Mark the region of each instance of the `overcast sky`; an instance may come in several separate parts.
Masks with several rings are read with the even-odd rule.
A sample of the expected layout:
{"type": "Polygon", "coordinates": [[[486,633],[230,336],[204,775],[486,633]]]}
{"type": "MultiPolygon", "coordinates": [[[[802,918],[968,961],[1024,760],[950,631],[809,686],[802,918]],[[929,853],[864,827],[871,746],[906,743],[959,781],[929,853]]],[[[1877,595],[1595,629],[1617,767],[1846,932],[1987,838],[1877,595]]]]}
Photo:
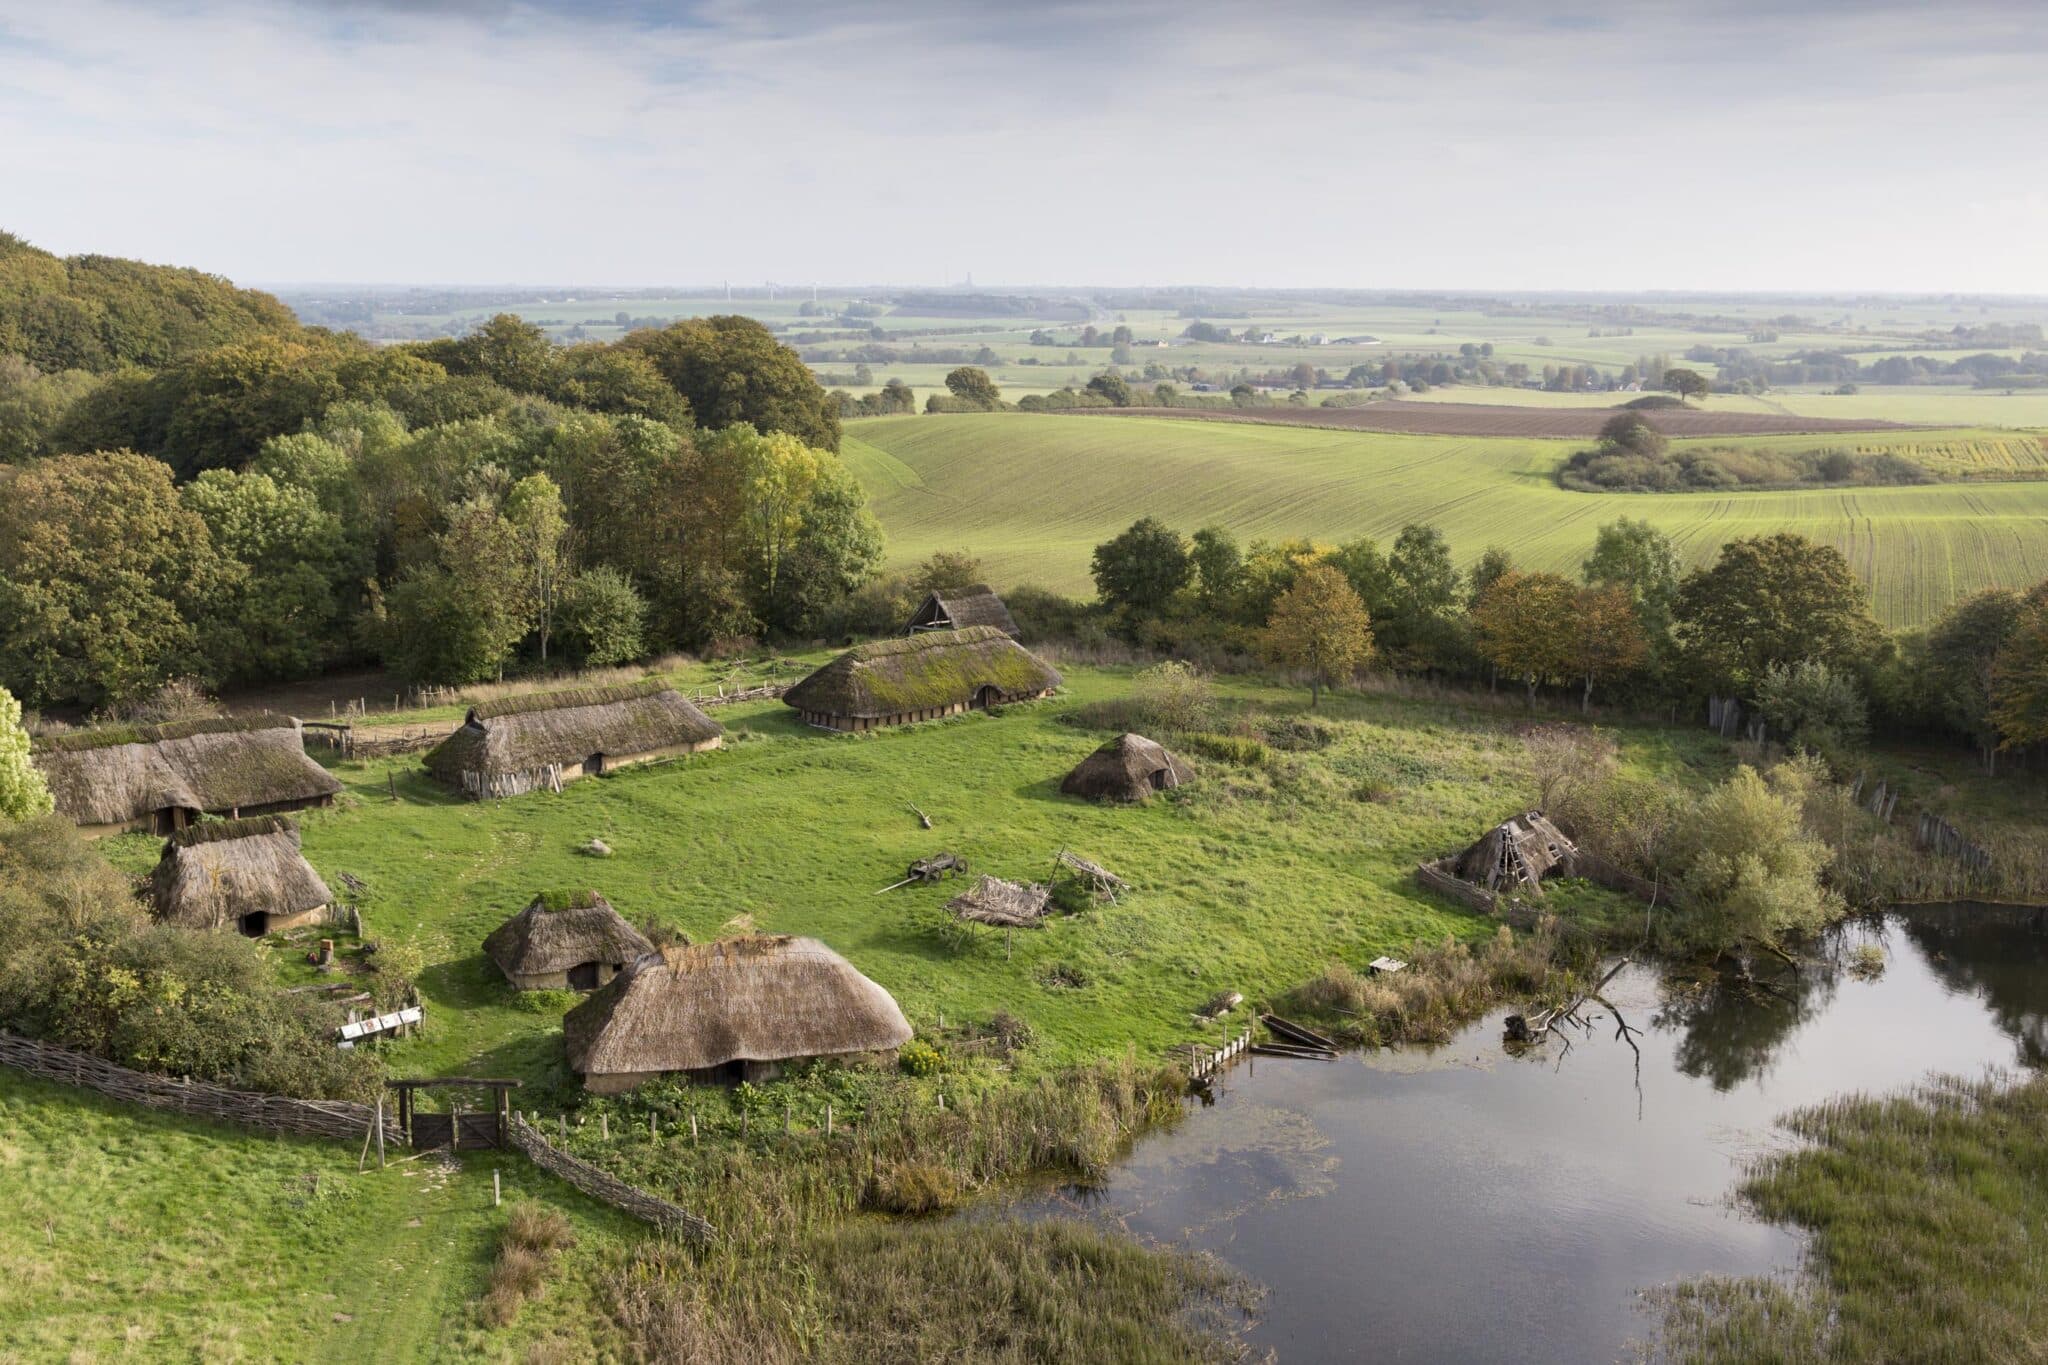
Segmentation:
{"type": "Polygon", "coordinates": [[[648,284],[742,282],[1214,283],[1428,288],[2048,291],[2048,141],[2041,92],[2048,36],[2041,0],[1545,3],[1014,3],[354,4],[241,1],[0,0],[0,225],[60,254],[93,251],[199,266],[245,281],[648,284]]]}

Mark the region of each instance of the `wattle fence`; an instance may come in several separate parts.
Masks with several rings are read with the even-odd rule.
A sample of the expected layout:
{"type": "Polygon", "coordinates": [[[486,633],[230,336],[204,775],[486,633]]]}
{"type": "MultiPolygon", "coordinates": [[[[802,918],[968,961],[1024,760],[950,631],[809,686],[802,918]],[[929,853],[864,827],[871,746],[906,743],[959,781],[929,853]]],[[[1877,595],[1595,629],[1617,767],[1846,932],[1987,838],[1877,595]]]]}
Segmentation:
{"type": "Polygon", "coordinates": [[[305,1100],[229,1088],[205,1082],[132,1070],[93,1056],[0,1032],[0,1063],[45,1079],[89,1089],[122,1101],[274,1133],[352,1140],[363,1138],[374,1123],[375,1107],[354,1102],[305,1100]]]}
{"type": "Polygon", "coordinates": [[[708,1242],[715,1234],[713,1226],[702,1217],[616,1177],[598,1167],[554,1146],[539,1129],[527,1123],[523,1115],[514,1115],[506,1131],[510,1143],[535,1164],[590,1197],[663,1230],[696,1242],[708,1242]]]}

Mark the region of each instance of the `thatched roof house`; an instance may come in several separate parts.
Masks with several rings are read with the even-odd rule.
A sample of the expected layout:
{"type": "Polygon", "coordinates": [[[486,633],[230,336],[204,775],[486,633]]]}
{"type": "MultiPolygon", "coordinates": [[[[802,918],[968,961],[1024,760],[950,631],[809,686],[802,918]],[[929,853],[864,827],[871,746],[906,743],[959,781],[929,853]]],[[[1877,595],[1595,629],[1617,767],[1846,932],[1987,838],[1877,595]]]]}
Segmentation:
{"type": "Polygon", "coordinates": [[[784,694],[783,701],[800,712],[807,723],[825,728],[854,731],[935,718],[973,709],[1045,696],[1061,683],[1060,674],[993,626],[982,625],[959,630],[938,630],[856,646],[813,673],[784,694]]]}
{"type": "Polygon", "coordinates": [[[911,1029],[892,996],[821,942],[803,937],[755,936],[662,950],[640,959],[564,1017],[568,1063],[593,1093],[617,1093],[665,1073],[684,1073],[701,1078],[766,1079],[786,1060],[896,1049],[911,1037],[911,1029]]]}
{"type": "Polygon", "coordinates": [[[1136,733],[1125,733],[1103,744],[1077,766],[1062,780],[1061,792],[1094,800],[1143,801],[1154,792],[1178,787],[1193,777],[1192,767],[1155,742],[1136,733]]]}
{"type": "Polygon", "coordinates": [[[1019,637],[1020,631],[1006,605],[990,586],[979,584],[961,588],[936,590],[930,593],[912,615],[906,633],[912,635],[935,630],[954,630],[977,626],[993,627],[1014,639],[1019,637]]]}
{"type": "Polygon", "coordinates": [[[195,824],[169,836],[149,883],[158,919],[196,929],[234,928],[251,937],[323,921],[332,897],[328,887],[301,854],[301,837],[295,822],[279,815],[195,824]]]}
{"type": "Polygon", "coordinates": [[[473,706],[459,729],[424,757],[425,768],[437,779],[475,798],[517,795],[632,764],[715,748],[722,740],[722,728],[668,684],[654,680],[634,684],[523,695],[473,706]]]}
{"type": "Polygon", "coordinates": [[[298,722],[287,716],[266,714],[248,717],[200,720],[160,725],[105,727],[38,739],[31,757],[51,789],[57,810],[93,835],[140,829],[165,835],[188,826],[202,814],[239,817],[330,805],[342,784],[306,755],[298,722]]]}
{"type": "Polygon", "coordinates": [[[1539,811],[1528,811],[1499,824],[1451,862],[1450,872],[1461,880],[1491,892],[1540,891],[1540,880],[1574,857],[1576,849],[1572,842],[1539,811]]]}
{"type": "Polygon", "coordinates": [[[540,895],[495,930],[484,940],[484,951],[516,989],[596,989],[637,959],[655,951],[654,946],[595,891],[585,891],[561,895],[540,895]]]}

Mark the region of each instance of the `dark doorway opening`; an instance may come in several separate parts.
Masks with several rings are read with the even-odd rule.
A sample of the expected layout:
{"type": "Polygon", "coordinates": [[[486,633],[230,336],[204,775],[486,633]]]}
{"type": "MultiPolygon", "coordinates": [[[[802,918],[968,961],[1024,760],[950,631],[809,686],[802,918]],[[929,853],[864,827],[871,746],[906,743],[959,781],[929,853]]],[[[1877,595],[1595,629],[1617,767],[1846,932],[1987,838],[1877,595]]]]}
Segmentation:
{"type": "Polygon", "coordinates": [[[1153,790],[1167,790],[1172,784],[1172,775],[1169,769],[1162,768],[1154,770],[1148,774],[1148,782],[1153,790]]]}
{"type": "Polygon", "coordinates": [[[572,989],[583,991],[595,990],[599,984],[599,964],[591,961],[570,967],[567,973],[568,986],[572,989]]]}
{"type": "Polygon", "coordinates": [[[583,764],[584,772],[588,775],[604,775],[605,769],[605,755],[601,753],[595,753],[586,758],[583,764]]]}
{"type": "Polygon", "coordinates": [[[247,937],[260,939],[268,930],[268,912],[256,911],[239,916],[238,925],[240,933],[247,937]]]}
{"type": "Polygon", "coordinates": [[[983,685],[974,693],[971,705],[973,709],[984,710],[1001,702],[1001,691],[993,685],[983,685]]]}

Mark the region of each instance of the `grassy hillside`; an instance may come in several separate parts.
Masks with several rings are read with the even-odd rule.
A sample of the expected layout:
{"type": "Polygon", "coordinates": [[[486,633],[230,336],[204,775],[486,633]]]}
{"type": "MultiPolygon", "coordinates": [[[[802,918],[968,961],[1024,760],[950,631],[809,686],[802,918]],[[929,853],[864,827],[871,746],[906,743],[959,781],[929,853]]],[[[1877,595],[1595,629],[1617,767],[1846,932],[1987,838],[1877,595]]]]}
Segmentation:
{"type": "MultiPolygon", "coordinates": [[[[1627,514],[1662,527],[1691,562],[1706,562],[1728,539],[1789,528],[1841,548],[1872,588],[1878,614],[1894,626],[1925,622],[1961,595],[1992,585],[2024,586],[2048,576],[2048,482],[2021,482],[1778,493],[1621,495],[1572,493],[1556,486],[1551,472],[1575,447],[1571,442],[1412,436],[1144,419],[996,414],[876,419],[849,425],[843,452],[869,491],[897,562],[912,562],[936,549],[966,547],[981,556],[997,582],[1031,581],[1086,594],[1091,549],[1141,515],[1153,514],[1184,530],[1219,521],[1245,538],[1307,536],[1334,542],[1366,534],[1387,541],[1408,521],[1435,522],[1468,564],[1490,545],[1504,546],[1529,567],[1574,572],[1600,524],[1627,514]]],[[[1898,437],[1947,449],[1982,450],[1996,433],[1948,431],[1898,437]]],[[[1877,434],[1859,434],[1858,449],[1879,442],[1877,434]]]]}
{"type": "MultiPolygon", "coordinates": [[[[1340,742],[1254,770],[1198,759],[1205,777],[1180,798],[1116,810],[1059,795],[1057,782],[1108,733],[1063,722],[1073,707],[1126,691],[1127,671],[1068,668],[1068,694],[1049,702],[850,738],[809,730],[780,702],[722,709],[727,749],[498,803],[460,802],[428,782],[413,759],[338,766],[349,791],[342,809],[305,818],[305,853],[333,886],[353,875],[370,936],[417,945],[425,960],[426,1035],[389,1053],[395,1067],[410,1074],[513,1074],[542,1085],[561,1078],[560,1003],[536,1013],[481,955],[483,937],[544,888],[598,888],[629,918],[655,917],[702,939],[743,913],[763,931],[818,935],[897,996],[916,1026],[1014,1013],[1037,1029],[1046,1065],[1114,1054],[1134,1042],[1147,1057],[1191,1038],[1190,1011],[1221,989],[1274,993],[1320,971],[1337,954],[1359,963],[1425,935],[1481,934],[1493,926],[1420,892],[1410,880],[1414,862],[1462,844],[1532,796],[1515,781],[1525,762],[1513,718],[1471,717],[1444,707],[1354,695],[1326,700],[1324,715],[1351,720],[1340,742]],[[1060,847],[1080,850],[1126,876],[1138,890],[1122,904],[1017,933],[1009,949],[995,931],[949,932],[942,906],[963,884],[876,893],[916,858],[949,848],[981,870],[1015,879],[1042,879],[1060,847]],[[595,835],[616,851],[601,861],[575,851],[595,835]],[[928,811],[937,827],[922,831],[906,802],[928,811]]],[[[1721,762],[1709,736],[1644,730],[1630,737],[1633,761],[1662,769],[1721,762]]],[[[1219,695],[1283,719],[1306,709],[1306,694],[1228,679],[1219,695]]],[[[159,842],[133,835],[106,845],[127,868],[147,867],[159,842]]]]}
{"type": "Polygon", "coordinates": [[[0,1360],[172,1359],[205,1361],[515,1359],[514,1348],[550,1336],[590,1343],[588,1271],[601,1250],[629,1233],[621,1219],[582,1200],[520,1159],[472,1153],[456,1171],[427,1158],[356,1173],[357,1152],[335,1142],[265,1137],[113,1103],[0,1068],[0,1199],[13,1215],[0,1221],[0,1360]],[[482,1291],[504,1212],[491,1206],[492,1166],[499,1167],[509,1196],[535,1195],[572,1216],[581,1242],[544,1298],[526,1308],[513,1330],[486,1336],[467,1305],[482,1291]]]}

